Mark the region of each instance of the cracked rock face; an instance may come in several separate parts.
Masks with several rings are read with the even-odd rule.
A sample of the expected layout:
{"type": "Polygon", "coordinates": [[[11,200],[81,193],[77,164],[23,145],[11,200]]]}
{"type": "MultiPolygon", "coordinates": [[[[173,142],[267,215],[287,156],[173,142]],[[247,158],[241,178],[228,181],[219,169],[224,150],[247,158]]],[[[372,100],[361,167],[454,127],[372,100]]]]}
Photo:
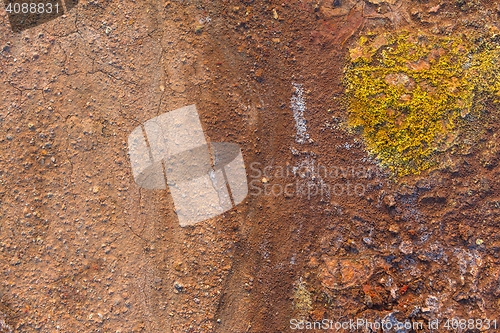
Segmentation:
{"type": "MultiPolygon", "coordinates": [[[[438,318],[494,318],[499,312],[500,283],[498,222],[500,214],[497,140],[500,121],[494,103],[484,102],[481,111],[490,116],[475,118],[473,113],[460,115],[477,137],[478,143],[444,154],[438,169],[395,181],[366,150],[361,133],[347,129],[343,75],[346,61],[367,56],[363,49],[355,49],[359,37],[372,33],[374,46],[385,47],[383,32],[402,29],[440,36],[459,35],[472,25],[481,36],[498,30],[497,4],[492,2],[416,1],[381,2],[312,0],[279,2],[247,1],[81,1],[74,7],[66,0],[66,15],[15,33],[4,10],[0,15],[0,332],[218,332],[289,332],[291,318],[336,321],[360,318],[396,323],[411,320],[428,323],[438,318]],[[165,188],[146,188],[139,186],[130,157],[129,136],[137,127],[169,111],[195,104],[206,144],[228,143],[227,155],[209,150],[210,168],[217,172],[240,154],[246,168],[249,196],[224,212],[184,228],[180,227],[175,198],[163,176],[165,188]],[[316,189],[326,195],[311,195],[316,189]],[[277,191],[294,188],[296,192],[277,191]]],[[[190,153],[173,159],[171,180],[185,179],[187,173],[198,175],[198,168],[185,167],[190,153]]],[[[418,87],[406,72],[381,78],[389,87],[418,87]]],[[[207,179],[224,211],[229,205],[218,177],[212,173],[207,179]]],[[[408,69],[425,71],[431,61],[410,61],[408,69]]],[[[430,93],[439,87],[427,84],[420,88],[430,93]]],[[[410,101],[410,94],[402,95],[401,102],[410,101]]],[[[447,88],[456,93],[452,80],[447,88]]]]}

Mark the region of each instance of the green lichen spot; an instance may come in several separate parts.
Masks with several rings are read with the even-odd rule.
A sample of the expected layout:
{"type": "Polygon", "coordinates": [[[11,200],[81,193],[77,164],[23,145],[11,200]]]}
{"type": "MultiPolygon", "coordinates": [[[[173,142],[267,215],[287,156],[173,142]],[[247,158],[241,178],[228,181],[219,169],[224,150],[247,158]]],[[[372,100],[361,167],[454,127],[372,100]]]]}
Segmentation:
{"type": "Polygon", "coordinates": [[[365,139],[367,148],[381,163],[399,176],[419,173],[438,163],[437,156],[457,143],[462,124],[478,113],[486,100],[497,101],[500,94],[500,49],[496,34],[486,38],[473,38],[464,36],[446,37],[437,37],[421,33],[400,32],[395,34],[365,36],[361,37],[358,46],[350,50],[350,60],[345,70],[345,84],[348,103],[348,123],[350,127],[361,131],[365,139]]]}

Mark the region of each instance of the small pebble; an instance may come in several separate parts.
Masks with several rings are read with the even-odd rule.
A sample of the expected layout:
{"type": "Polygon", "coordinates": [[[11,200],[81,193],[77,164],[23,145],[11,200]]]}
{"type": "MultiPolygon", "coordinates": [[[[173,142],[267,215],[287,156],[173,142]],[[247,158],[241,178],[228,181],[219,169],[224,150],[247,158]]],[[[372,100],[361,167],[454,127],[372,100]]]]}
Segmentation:
{"type": "Polygon", "coordinates": [[[182,292],[184,289],[184,288],[180,283],[176,282],[174,283],[174,287],[178,292],[182,292]]]}

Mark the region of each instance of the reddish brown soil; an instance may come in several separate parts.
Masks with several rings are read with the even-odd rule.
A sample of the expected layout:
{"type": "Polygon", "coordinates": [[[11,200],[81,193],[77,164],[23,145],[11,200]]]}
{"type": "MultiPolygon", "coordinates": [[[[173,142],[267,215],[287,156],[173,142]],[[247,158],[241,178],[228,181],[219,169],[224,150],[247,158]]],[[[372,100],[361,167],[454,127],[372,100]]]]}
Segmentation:
{"type": "MultiPolygon", "coordinates": [[[[437,34],[480,32],[498,23],[498,5],[485,1],[309,1],[109,1],[85,0],[65,16],[19,33],[12,33],[5,14],[0,17],[0,317],[0,332],[290,332],[290,319],[343,321],[359,318],[375,321],[384,318],[428,322],[433,319],[465,318],[498,320],[500,287],[498,222],[500,211],[499,183],[498,106],[485,104],[479,142],[461,155],[450,153],[447,166],[420,175],[393,180],[366,155],[360,135],[344,130],[346,111],[343,102],[342,75],[348,49],[362,32],[417,28],[437,34]],[[249,179],[260,187],[313,184],[316,190],[322,181],[332,189],[329,195],[249,195],[245,202],[221,216],[187,228],[179,228],[168,191],[141,189],[134,183],[127,154],[127,136],[139,124],[155,116],[188,104],[197,104],[205,131],[213,142],[236,142],[242,147],[249,179]],[[290,100],[296,92],[293,83],[303,85],[309,143],[295,142],[295,123],[290,100]],[[258,176],[251,164],[267,167],[268,174],[258,176]],[[299,174],[280,176],[279,171],[299,167],[299,174]],[[363,188],[362,193],[345,192],[348,186],[363,188]],[[299,299],[300,284],[309,292],[299,299]],[[318,166],[324,167],[330,175],[318,174],[318,166]]],[[[442,326],[436,332],[449,331],[442,326]]]]}

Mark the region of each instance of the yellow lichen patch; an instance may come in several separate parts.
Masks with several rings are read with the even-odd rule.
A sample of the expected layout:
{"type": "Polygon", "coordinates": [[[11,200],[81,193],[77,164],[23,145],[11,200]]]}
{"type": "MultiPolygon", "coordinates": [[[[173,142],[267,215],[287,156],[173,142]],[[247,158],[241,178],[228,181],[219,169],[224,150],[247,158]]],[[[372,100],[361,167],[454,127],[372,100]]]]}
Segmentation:
{"type": "Polygon", "coordinates": [[[436,155],[455,144],[460,125],[474,111],[480,111],[480,104],[486,99],[498,100],[500,93],[500,49],[496,35],[476,39],[464,36],[438,37],[422,33],[400,32],[381,36],[362,36],[358,45],[351,49],[349,63],[345,71],[345,83],[348,102],[349,126],[362,131],[369,152],[378,158],[381,164],[400,176],[419,173],[437,163],[436,155]]]}
{"type": "Polygon", "coordinates": [[[306,287],[305,282],[303,282],[301,278],[296,284],[294,291],[293,297],[294,307],[298,314],[306,317],[312,308],[312,295],[306,287]]]}

